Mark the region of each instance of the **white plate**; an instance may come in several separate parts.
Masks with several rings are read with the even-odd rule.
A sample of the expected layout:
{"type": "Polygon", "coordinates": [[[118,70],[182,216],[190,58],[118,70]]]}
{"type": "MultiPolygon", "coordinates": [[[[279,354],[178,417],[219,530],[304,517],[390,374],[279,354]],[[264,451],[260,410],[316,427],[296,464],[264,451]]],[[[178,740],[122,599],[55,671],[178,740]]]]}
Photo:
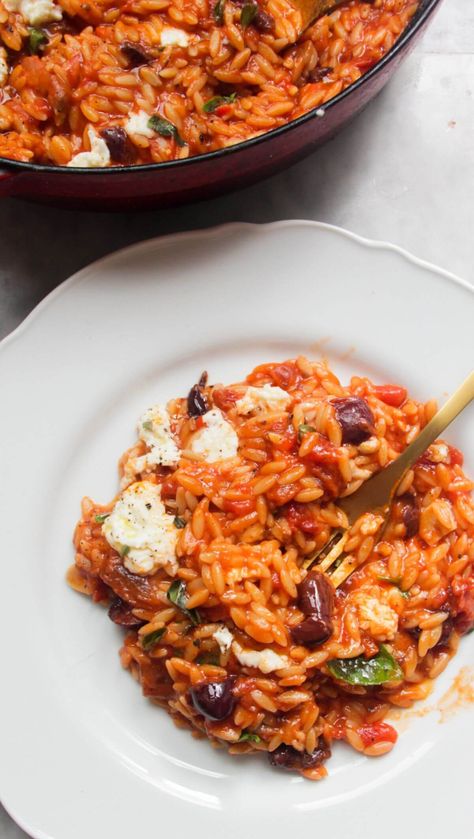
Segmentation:
{"type": "MultiPolygon", "coordinates": [[[[147,702],[117,659],[121,635],[101,608],[67,588],[63,575],[72,558],[71,536],[83,494],[105,502],[117,491],[117,457],[133,441],[135,419],[150,402],[184,393],[204,368],[213,381],[237,380],[259,362],[305,353],[312,357],[324,353],[344,380],[353,372],[406,384],[418,398],[443,397],[467,375],[472,362],[472,290],[460,281],[389,246],[366,241],[334,228],[309,222],[285,222],[266,226],[234,225],[147,242],[110,256],[77,274],[47,298],[2,345],[0,431],[3,448],[1,474],[3,667],[0,787],[6,809],[37,839],[125,839],[171,835],[184,839],[255,837],[268,830],[277,839],[296,834],[343,839],[413,837],[429,830],[431,839],[472,837],[470,813],[474,728],[470,714],[463,710],[441,725],[437,713],[411,718],[393,753],[371,760],[336,744],[327,779],[317,784],[270,769],[263,758],[233,758],[175,728],[167,715],[147,702]]],[[[472,638],[463,641],[461,651],[438,682],[432,705],[472,655],[472,638]]],[[[466,415],[451,428],[448,437],[468,454],[468,470],[474,472],[473,451],[466,415]]]]}

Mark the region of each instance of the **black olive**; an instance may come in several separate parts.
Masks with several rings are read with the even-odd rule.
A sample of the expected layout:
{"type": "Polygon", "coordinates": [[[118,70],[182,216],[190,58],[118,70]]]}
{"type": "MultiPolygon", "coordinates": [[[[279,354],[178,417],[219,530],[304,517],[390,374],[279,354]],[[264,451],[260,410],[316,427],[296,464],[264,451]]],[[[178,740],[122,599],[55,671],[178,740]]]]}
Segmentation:
{"type": "Polygon", "coordinates": [[[309,646],[323,643],[332,635],[333,629],[332,622],[323,620],[314,616],[309,616],[299,624],[291,629],[291,635],[294,643],[309,646]]]}
{"type": "Polygon", "coordinates": [[[310,754],[306,752],[301,752],[288,745],[282,744],[272,752],[268,752],[268,758],[271,765],[279,768],[283,768],[289,770],[302,770],[316,767],[320,765],[331,756],[331,751],[323,737],[320,737],[317,745],[314,751],[310,754]]]}
{"type": "Polygon", "coordinates": [[[197,711],[207,718],[213,720],[223,720],[231,715],[235,707],[237,700],[232,692],[234,681],[234,677],[229,677],[223,681],[217,682],[209,682],[197,685],[190,689],[191,698],[197,711]]]}
{"type": "Polygon", "coordinates": [[[307,81],[311,83],[317,83],[321,81],[328,75],[332,72],[333,68],[329,67],[317,67],[310,71],[307,77],[307,81]]]}
{"type": "Polygon", "coordinates": [[[204,415],[209,409],[209,405],[206,396],[202,392],[202,388],[207,384],[207,373],[205,370],[200,378],[198,383],[193,386],[189,392],[187,399],[187,408],[190,416],[195,417],[204,415]]]}
{"type": "Polygon", "coordinates": [[[373,434],[374,428],[374,418],[371,410],[365,399],[358,397],[348,397],[346,398],[338,398],[333,400],[337,420],[341,426],[342,432],[342,442],[358,445],[366,440],[373,434]]]}
{"type": "Polygon", "coordinates": [[[404,496],[399,500],[403,502],[403,504],[401,511],[402,519],[406,529],[406,537],[411,538],[417,534],[419,529],[419,523],[420,513],[415,501],[411,496],[404,496]]]}
{"type": "Polygon", "coordinates": [[[111,604],[108,611],[108,615],[111,620],[118,625],[130,628],[137,628],[145,624],[145,622],[133,615],[131,606],[119,597],[116,597],[111,604]]]}
{"type": "Polygon", "coordinates": [[[129,65],[134,68],[149,63],[153,58],[148,49],[143,45],[137,42],[127,41],[123,41],[119,47],[122,54],[127,58],[129,65]]]}
{"type": "Polygon", "coordinates": [[[131,162],[133,155],[133,151],[127,135],[124,129],[119,126],[113,126],[103,129],[100,133],[106,143],[110,153],[111,158],[114,162],[123,163],[127,163],[131,162]]]}
{"type": "Polygon", "coordinates": [[[437,643],[431,650],[436,651],[440,648],[446,646],[453,631],[454,627],[454,622],[452,618],[448,617],[442,624],[442,630],[440,638],[437,643]]]}
{"type": "Polygon", "coordinates": [[[267,33],[272,34],[275,30],[275,21],[273,17],[259,8],[252,22],[254,27],[260,32],[264,34],[267,33]]]}
{"type": "Polygon", "coordinates": [[[300,624],[291,629],[292,637],[295,643],[307,645],[324,643],[332,634],[333,630],[332,617],[334,609],[335,590],[331,582],[321,571],[311,571],[298,587],[298,606],[306,617],[300,624]]]}

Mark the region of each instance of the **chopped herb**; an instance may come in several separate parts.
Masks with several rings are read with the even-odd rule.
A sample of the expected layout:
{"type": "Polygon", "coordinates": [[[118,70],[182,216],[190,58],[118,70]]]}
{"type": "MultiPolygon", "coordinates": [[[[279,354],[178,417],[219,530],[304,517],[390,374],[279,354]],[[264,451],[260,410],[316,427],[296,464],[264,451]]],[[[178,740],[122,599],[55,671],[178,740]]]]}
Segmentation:
{"type": "Polygon", "coordinates": [[[349,684],[366,686],[382,684],[389,681],[397,681],[403,678],[403,673],[399,665],[385,646],[381,645],[378,653],[373,657],[369,659],[362,655],[351,659],[334,659],[328,662],[328,669],[334,677],[349,684]]]}
{"type": "Polygon", "coordinates": [[[315,432],[316,430],[313,426],[305,424],[301,424],[298,428],[298,442],[301,442],[302,438],[306,433],[315,432]]]}
{"type": "Polygon", "coordinates": [[[217,0],[214,6],[213,11],[213,16],[216,22],[220,25],[222,25],[224,21],[224,12],[225,0],[217,0]]]}
{"type": "Polygon", "coordinates": [[[31,54],[37,54],[48,42],[48,38],[46,33],[41,29],[31,27],[29,30],[29,50],[31,54]]]}
{"type": "Polygon", "coordinates": [[[242,9],[240,21],[241,26],[244,28],[251,24],[257,14],[258,8],[257,4],[253,2],[246,2],[242,9]]]}
{"type": "Polygon", "coordinates": [[[243,730],[240,735],[238,742],[245,742],[245,741],[257,743],[261,742],[261,739],[258,734],[251,732],[243,730]]]}
{"type": "Polygon", "coordinates": [[[148,420],[142,423],[142,427],[146,430],[151,431],[153,430],[153,424],[151,420],[148,420]]]}
{"type": "Polygon", "coordinates": [[[124,557],[125,556],[130,552],[130,546],[124,545],[126,546],[122,546],[120,552],[120,556],[124,557]]]}
{"type": "Polygon", "coordinates": [[[146,651],[150,651],[160,640],[166,631],[166,627],[162,627],[158,629],[141,637],[141,644],[142,648],[146,651]]]}
{"type": "Polygon", "coordinates": [[[99,523],[103,523],[110,515],[110,513],[106,513],[102,514],[98,514],[94,516],[95,522],[99,523]]]}
{"type": "Polygon", "coordinates": [[[378,579],[383,582],[385,582],[398,588],[402,596],[407,599],[410,596],[408,592],[401,589],[401,585],[402,579],[401,577],[392,578],[383,576],[379,576],[378,579]]]}
{"type": "Polygon", "coordinates": [[[197,609],[186,609],[186,584],[181,580],[175,580],[170,586],[167,592],[167,599],[181,611],[186,616],[187,616],[193,625],[198,625],[201,621],[199,613],[197,609]]]}
{"type": "Polygon", "coordinates": [[[220,106],[224,104],[232,104],[237,99],[237,95],[235,92],[227,96],[216,96],[205,102],[203,107],[203,111],[207,113],[212,113],[220,106]]]}
{"type": "Polygon", "coordinates": [[[183,529],[186,525],[186,521],[184,518],[177,516],[176,515],[173,521],[174,524],[177,529],[183,529]]]}
{"type": "Polygon", "coordinates": [[[148,121],[148,127],[163,137],[173,137],[178,146],[184,146],[185,143],[180,136],[178,131],[175,125],[169,121],[156,115],[152,115],[148,121]]]}
{"type": "Polygon", "coordinates": [[[219,666],[220,664],[220,659],[218,653],[207,652],[209,653],[203,653],[197,657],[197,663],[201,665],[204,664],[219,666]]]}

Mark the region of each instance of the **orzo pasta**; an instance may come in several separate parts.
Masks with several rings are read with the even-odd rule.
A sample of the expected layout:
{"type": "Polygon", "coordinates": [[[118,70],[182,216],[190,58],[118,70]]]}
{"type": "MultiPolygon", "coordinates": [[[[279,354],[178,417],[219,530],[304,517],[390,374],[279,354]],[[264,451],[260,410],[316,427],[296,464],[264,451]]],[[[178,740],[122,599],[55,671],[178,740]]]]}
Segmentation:
{"type": "Polygon", "coordinates": [[[282,125],[327,102],[360,77],[390,49],[416,11],[419,0],[352,0],[337,7],[300,35],[301,13],[287,0],[112,0],[0,0],[0,156],[16,160],[91,168],[160,162],[189,157],[233,145],[282,125]]]}
{"type": "Polygon", "coordinates": [[[120,659],[140,683],[143,693],[183,725],[238,754],[252,751],[267,752],[271,764],[300,772],[311,780],[323,777],[333,741],[341,739],[368,756],[389,752],[398,736],[385,718],[391,706],[407,707],[428,694],[432,680],[439,675],[474,622],[474,509],[460,451],[441,440],[429,447],[400,485],[385,531],[381,532],[381,518],[368,511],[351,528],[344,550],[355,559],[356,571],[336,591],[325,573],[303,569],[303,562],[325,544],[333,529],[345,521],[337,499],[354,492],[375,472],[394,460],[434,414],[436,404],[415,402],[401,386],[375,384],[356,375],[345,388],[325,363],[300,359],[260,365],[241,384],[210,386],[204,373],[186,397],[150,407],[139,420],[137,444],[120,459],[121,492],[105,507],[85,498],[75,534],[76,562],[67,575],[73,588],[109,604],[109,617],[127,630],[120,659]]]}

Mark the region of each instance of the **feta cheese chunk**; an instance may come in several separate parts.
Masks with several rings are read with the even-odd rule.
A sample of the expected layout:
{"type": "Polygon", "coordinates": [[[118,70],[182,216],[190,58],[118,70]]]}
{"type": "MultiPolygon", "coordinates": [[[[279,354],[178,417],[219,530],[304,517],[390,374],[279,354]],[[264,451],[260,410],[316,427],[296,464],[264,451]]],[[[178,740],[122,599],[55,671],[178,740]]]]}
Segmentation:
{"type": "Polygon", "coordinates": [[[433,548],[444,538],[457,528],[457,522],[451,505],[448,499],[438,498],[427,506],[421,509],[420,516],[419,532],[424,541],[433,548]]]}
{"type": "Polygon", "coordinates": [[[6,84],[8,76],[9,71],[8,67],[7,56],[6,50],[2,47],[0,47],[0,88],[6,84]]]}
{"type": "Polygon", "coordinates": [[[248,650],[243,649],[235,640],[232,645],[232,650],[239,662],[244,666],[258,668],[265,674],[283,669],[290,665],[289,659],[285,656],[281,656],[269,648],[260,651],[248,650]]]}
{"type": "Polygon", "coordinates": [[[230,649],[232,645],[233,639],[233,635],[225,625],[221,625],[213,634],[213,637],[219,645],[220,650],[222,654],[226,654],[230,649]]]}
{"type": "Polygon", "coordinates": [[[190,448],[194,453],[202,455],[206,461],[211,463],[236,456],[238,448],[238,436],[232,425],[228,421],[224,419],[223,415],[219,409],[213,409],[202,416],[204,427],[196,432],[193,436],[190,443],[190,448]]]}
{"type": "Polygon", "coordinates": [[[134,483],[123,492],[102,527],[102,531],[107,541],[123,558],[123,565],[132,573],[144,576],[153,574],[161,567],[165,567],[169,574],[175,574],[178,567],[176,556],[176,546],[178,535],[173,516],[168,515],[161,500],[160,488],[151,482],[143,481],[134,483]]]}
{"type": "Polygon", "coordinates": [[[359,623],[360,627],[365,630],[375,639],[379,641],[386,641],[393,640],[397,632],[398,626],[398,615],[383,599],[384,595],[381,592],[380,599],[374,596],[369,595],[363,591],[358,591],[354,597],[353,602],[356,604],[359,623]]]}
{"type": "Polygon", "coordinates": [[[171,431],[169,414],[164,404],[156,404],[150,408],[143,414],[138,423],[138,436],[149,447],[150,451],[135,460],[134,465],[135,472],[139,473],[146,467],[152,467],[156,465],[169,466],[176,466],[180,456],[179,450],[171,431]]]}
{"type": "Polygon", "coordinates": [[[284,411],[291,401],[291,396],[285,391],[282,388],[266,384],[260,387],[249,386],[246,391],[243,397],[236,402],[237,413],[245,415],[253,412],[262,413],[267,412],[284,411]]]}
{"type": "Polygon", "coordinates": [[[103,168],[108,166],[110,162],[110,155],[108,147],[104,140],[96,134],[91,125],[88,129],[88,134],[91,150],[87,152],[82,152],[75,155],[66,166],[84,168],[103,168]]]}
{"type": "Polygon", "coordinates": [[[187,32],[177,28],[167,27],[162,30],[160,37],[161,47],[172,46],[177,46],[184,47],[188,46],[189,40],[189,36],[187,32]]]}
{"type": "Polygon", "coordinates": [[[62,9],[51,0],[4,0],[3,4],[8,11],[20,13],[25,21],[33,26],[41,26],[48,23],[62,19],[62,9]]]}
{"type": "Polygon", "coordinates": [[[131,113],[127,121],[124,125],[124,129],[129,136],[136,134],[147,138],[151,138],[155,136],[155,132],[149,127],[148,123],[150,119],[150,115],[141,109],[140,111],[131,113]]]}

